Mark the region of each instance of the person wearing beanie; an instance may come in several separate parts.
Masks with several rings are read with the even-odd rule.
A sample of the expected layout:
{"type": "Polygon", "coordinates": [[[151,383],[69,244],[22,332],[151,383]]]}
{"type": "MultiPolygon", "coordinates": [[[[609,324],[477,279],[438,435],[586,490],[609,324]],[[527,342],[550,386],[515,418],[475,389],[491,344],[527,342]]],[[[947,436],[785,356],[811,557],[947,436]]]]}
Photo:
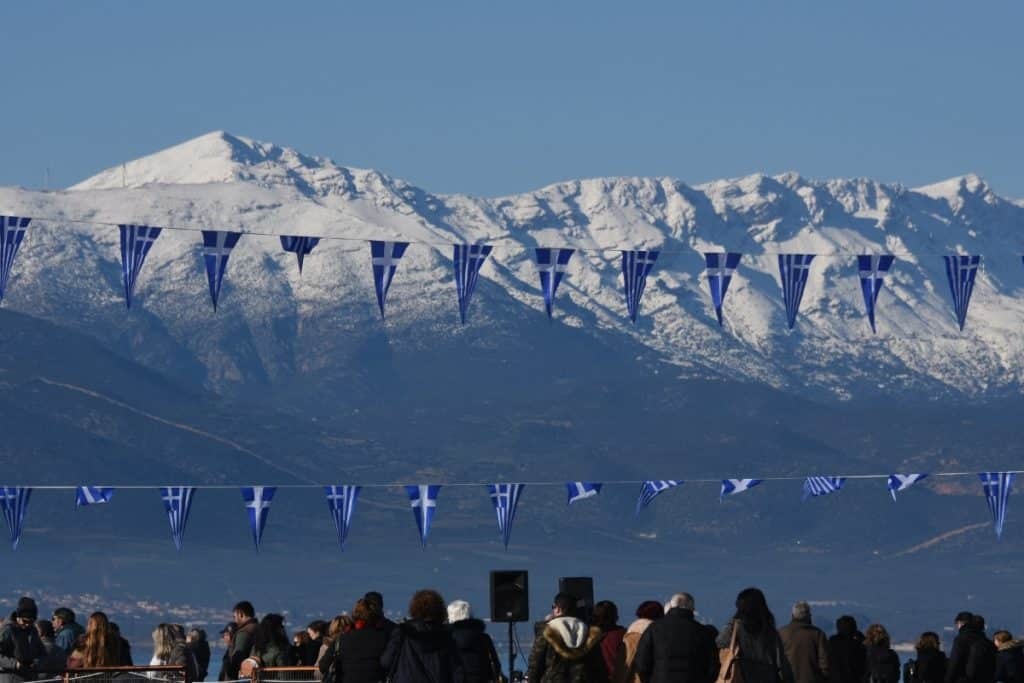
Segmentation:
{"type": "Polygon", "coordinates": [[[46,653],[35,626],[38,615],[38,607],[31,597],[21,597],[18,602],[10,622],[6,623],[0,631],[0,683],[20,683],[25,680],[36,678],[35,665],[37,661],[45,657],[46,653]]]}

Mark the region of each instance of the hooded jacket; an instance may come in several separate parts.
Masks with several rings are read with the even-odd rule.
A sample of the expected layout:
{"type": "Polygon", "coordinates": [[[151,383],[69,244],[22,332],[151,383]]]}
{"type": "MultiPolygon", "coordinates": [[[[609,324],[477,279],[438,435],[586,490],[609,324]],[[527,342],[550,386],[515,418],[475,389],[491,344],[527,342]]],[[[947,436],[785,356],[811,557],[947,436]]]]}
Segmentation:
{"type": "Polygon", "coordinates": [[[640,618],[630,624],[617,649],[615,664],[615,668],[612,679],[613,683],[641,683],[639,676],[636,672],[634,666],[637,647],[644,632],[654,622],[648,619],[640,618]]]}
{"type": "Polygon", "coordinates": [[[589,627],[582,621],[573,617],[556,617],[543,625],[535,639],[529,660],[528,679],[532,683],[588,683],[602,680],[607,676],[598,646],[602,636],[601,630],[596,627],[589,627]]]}
{"type": "Polygon", "coordinates": [[[455,642],[445,625],[437,622],[415,619],[397,625],[392,629],[389,642],[381,658],[380,663],[392,683],[463,683],[464,677],[455,642]]]}
{"type": "Polygon", "coordinates": [[[463,669],[466,683],[488,683],[495,681],[500,670],[500,663],[491,637],[485,632],[486,626],[483,621],[473,618],[456,621],[448,627],[456,644],[463,669]]]}
{"type": "Polygon", "coordinates": [[[713,683],[718,673],[719,663],[718,652],[710,631],[695,620],[692,610],[677,607],[669,610],[664,617],[648,627],[638,643],[634,667],[643,679],[652,683],[713,683]]]}

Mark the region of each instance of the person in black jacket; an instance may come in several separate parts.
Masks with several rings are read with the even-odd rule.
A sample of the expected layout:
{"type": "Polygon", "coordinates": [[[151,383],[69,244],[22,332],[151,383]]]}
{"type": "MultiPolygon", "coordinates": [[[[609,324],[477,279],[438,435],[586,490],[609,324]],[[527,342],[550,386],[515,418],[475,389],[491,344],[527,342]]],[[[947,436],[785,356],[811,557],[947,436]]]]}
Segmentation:
{"type": "Polygon", "coordinates": [[[391,683],[460,683],[464,680],[462,667],[454,639],[445,626],[446,612],[445,602],[438,592],[431,590],[420,590],[412,597],[409,607],[409,620],[395,626],[392,630],[389,642],[381,658],[381,663],[391,683]]]}
{"type": "Polygon", "coordinates": [[[931,632],[923,632],[915,645],[916,659],[908,661],[904,669],[904,683],[943,683],[945,678],[947,663],[945,654],[942,650],[938,634],[931,632]]]}
{"type": "Polygon", "coordinates": [[[1024,683],[1024,642],[1013,639],[1012,634],[1004,630],[996,632],[993,636],[993,641],[997,648],[996,667],[994,679],[996,683],[1024,683]]]}
{"type": "Polygon", "coordinates": [[[388,631],[381,626],[382,616],[375,603],[361,599],[356,602],[352,612],[353,623],[350,631],[337,634],[326,654],[321,658],[318,665],[322,676],[322,683],[376,683],[384,679],[386,673],[381,664],[381,657],[389,641],[388,631]]]}
{"type": "Polygon", "coordinates": [[[466,683],[491,683],[497,680],[500,674],[500,663],[492,639],[486,632],[486,626],[483,621],[473,618],[470,604],[462,600],[456,600],[449,604],[447,610],[450,631],[458,649],[460,659],[462,663],[466,683]]]}
{"type": "Polygon", "coordinates": [[[984,635],[983,620],[979,621],[977,616],[967,612],[960,612],[954,620],[958,633],[951,648],[944,683],[991,683],[994,677],[995,659],[993,652],[989,663],[988,642],[984,635]]]}
{"type": "Polygon", "coordinates": [[[859,637],[856,620],[851,616],[845,615],[838,618],[836,622],[836,634],[829,638],[827,650],[830,667],[830,683],[861,683],[864,677],[866,657],[863,637],[859,637]]]}
{"type": "Polygon", "coordinates": [[[11,615],[11,620],[0,629],[0,680],[4,683],[17,683],[23,680],[36,678],[35,663],[47,655],[35,626],[38,615],[38,607],[31,597],[21,597],[18,602],[15,612],[11,615]]]}
{"type": "Polygon", "coordinates": [[[898,656],[891,648],[890,636],[881,624],[871,624],[865,633],[866,669],[866,680],[870,683],[900,683],[900,665],[898,656]]]}
{"type": "Polygon", "coordinates": [[[651,624],[646,630],[638,643],[634,666],[641,679],[653,683],[712,683],[718,675],[719,662],[718,653],[711,632],[694,619],[694,601],[691,595],[680,592],[672,601],[676,606],[669,609],[663,618],[651,624]]]}
{"type": "Polygon", "coordinates": [[[205,681],[208,674],[208,670],[211,657],[211,651],[205,630],[200,628],[193,628],[187,633],[186,642],[188,648],[192,653],[195,659],[197,667],[197,681],[205,681]]]}

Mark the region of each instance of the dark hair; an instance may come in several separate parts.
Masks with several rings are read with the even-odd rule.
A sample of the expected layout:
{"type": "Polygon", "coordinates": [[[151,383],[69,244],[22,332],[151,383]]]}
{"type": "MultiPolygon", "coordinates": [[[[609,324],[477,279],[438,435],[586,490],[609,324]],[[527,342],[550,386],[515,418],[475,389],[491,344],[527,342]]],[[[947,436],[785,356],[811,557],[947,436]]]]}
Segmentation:
{"type": "Polygon", "coordinates": [[[919,652],[926,649],[941,650],[941,645],[939,636],[937,633],[929,631],[922,633],[916,643],[915,648],[919,652]]]}
{"type": "Polygon", "coordinates": [[[563,616],[575,616],[576,610],[577,598],[567,593],[559,592],[554,598],[552,604],[553,608],[559,608],[562,612],[563,616]]]}
{"type": "Polygon", "coordinates": [[[961,611],[955,616],[954,622],[958,622],[969,623],[973,620],[974,615],[970,612],[966,611],[961,611]]]}
{"type": "Polygon", "coordinates": [[[982,615],[974,614],[971,620],[971,625],[977,630],[984,633],[986,626],[985,618],[982,615]]]}
{"type": "Polygon", "coordinates": [[[325,635],[329,625],[326,621],[317,619],[313,621],[308,624],[307,629],[315,632],[321,636],[325,635]]]}
{"type": "Polygon", "coordinates": [[[424,589],[416,592],[410,601],[408,610],[410,618],[431,622],[444,623],[447,617],[446,603],[441,595],[436,590],[424,589]]]}
{"type": "Polygon", "coordinates": [[[363,600],[376,604],[380,611],[383,613],[384,600],[382,594],[376,591],[369,591],[364,595],[363,600]]]}
{"type": "Polygon", "coordinates": [[[53,611],[53,616],[60,619],[66,623],[71,623],[75,622],[76,616],[72,610],[66,607],[60,607],[53,611]]]}
{"type": "Polygon", "coordinates": [[[636,617],[641,619],[658,620],[664,616],[664,610],[662,604],[656,601],[645,601],[638,606],[635,613],[636,617]]]}
{"type": "Polygon", "coordinates": [[[747,588],[740,592],[736,599],[736,612],[734,618],[740,620],[747,631],[752,634],[762,636],[769,633],[775,629],[775,619],[767,605],[766,599],[762,591],[756,588],[747,588]]]}
{"type": "Polygon", "coordinates": [[[886,629],[880,624],[870,624],[865,632],[865,644],[871,646],[873,645],[888,649],[890,646],[890,637],[886,629]]]}
{"type": "Polygon", "coordinates": [[[612,601],[603,600],[595,604],[592,613],[592,625],[600,627],[611,627],[617,625],[619,618],[617,606],[612,601]]]}
{"type": "Polygon", "coordinates": [[[237,612],[248,618],[255,618],[255,611],[251,602],[247,601],[240,601],[233,608],[233,612],[237,612]]]}
{"type": "Polygon", "coordinates": [[[274,643],[278,644],[282,650],[287,651],[291,644],[284,626],[284,617],[279,614],[271,613],[265,615],[259,624],[254,635],[254,647],[261,652],[265,651],[267,645],[274,643]]]}
{"type": "Polygon", "coordinates": [[[44,619],[36,620],[36,627],[40,637],[46,639],[53,639],[55,634],[52,623],[49,621],[44,619]]]}
{"type": "Polygon", "coordinates": [[[352,619],[359,620],[369,624],[375,624],[381,619],[382,615],[376,604],[365,599],[357,600],[352,611],[352,619]]]}
{"type": "Polygon", "coordinates": [[[856,634],[857,630],[857,624],[855,618],[849,615],[842,615],[836,621],[836,628],[837,634],[845,636],[852,636],[856,634]]]}

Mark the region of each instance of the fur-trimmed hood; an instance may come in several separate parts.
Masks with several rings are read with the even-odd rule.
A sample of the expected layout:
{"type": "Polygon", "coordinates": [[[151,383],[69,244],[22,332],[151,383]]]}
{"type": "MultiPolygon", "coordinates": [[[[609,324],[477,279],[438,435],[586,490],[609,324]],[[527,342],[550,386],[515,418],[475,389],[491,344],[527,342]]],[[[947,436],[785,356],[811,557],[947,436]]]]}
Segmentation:
{"type": "Polygon", "coordinates": [[[639,618],[632,622],[628,628],[627,633],[635,633],[642,634],[653,622],[651,619],[639,618]]]}
{"type": "Polygon", "coordinates": [[[559,656],[567,660],[580,660],[599,643],[603,634],[598,627],[589,627],[582,621],[573,617],[557,617],[546,624],[542,636],[545,640],[559,656]]]}
{"type": "Polygon", "coordinates": [[[1012,649],[1024,647],[1024,641],[1020,640],[1011,640],[1003,643],[998,646],[998,651],[1004,651],[1012,649]]]}

